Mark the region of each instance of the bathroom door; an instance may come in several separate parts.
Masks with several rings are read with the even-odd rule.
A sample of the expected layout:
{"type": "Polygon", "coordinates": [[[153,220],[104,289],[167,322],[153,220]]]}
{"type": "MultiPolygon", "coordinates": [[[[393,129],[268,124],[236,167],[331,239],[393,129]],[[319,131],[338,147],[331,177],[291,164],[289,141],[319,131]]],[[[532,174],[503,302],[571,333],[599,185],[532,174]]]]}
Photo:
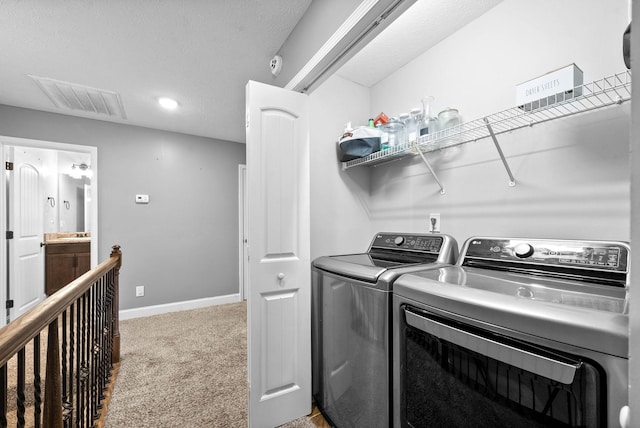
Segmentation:
{"type": "Polygon", "coordinates": [[[13,232],[13,238],[7,240],[8,246],[9,261],[8,265],[9,273],[8,299],[13,300],[13,307],[8,313],[10,320],[14,320],[40,302],[44,297],[44,248],[41,244],[44,240],[44,230],[43,221],[44,205],[42,185],[42,161],[33,148],[15,147],[9,146],[7,152],[8,156],[7,162],[11,162],[14,166],[8,172],[8,204],[7,208],[8,224],[8,230],[13,232]]]}
{"type": "Polygon", "coordinates": [[[310,239],[308,100],[307,95],[251,81],[246,85],[247,121],[247,165],[249,246],[248,351],[249,395],[249,426],[254,427],[275,427],[311,412],[310,239]]]}

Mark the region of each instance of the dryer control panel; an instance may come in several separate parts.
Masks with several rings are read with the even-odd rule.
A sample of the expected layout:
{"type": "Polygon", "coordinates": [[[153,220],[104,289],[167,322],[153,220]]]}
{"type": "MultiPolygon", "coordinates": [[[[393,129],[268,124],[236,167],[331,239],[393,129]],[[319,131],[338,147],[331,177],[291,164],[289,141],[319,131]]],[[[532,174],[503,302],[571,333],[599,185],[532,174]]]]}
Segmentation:
{"type": "Polygon", "coordinates": [[[467,239],[463,252],[462,259],[467,260],[481,259],[495,262],[541,265],[551,268],[572,268],[602,270],[628,273],[629,245],[623,242],[595,241],[560,240],[525,239],[478,237],[467,239]]]}

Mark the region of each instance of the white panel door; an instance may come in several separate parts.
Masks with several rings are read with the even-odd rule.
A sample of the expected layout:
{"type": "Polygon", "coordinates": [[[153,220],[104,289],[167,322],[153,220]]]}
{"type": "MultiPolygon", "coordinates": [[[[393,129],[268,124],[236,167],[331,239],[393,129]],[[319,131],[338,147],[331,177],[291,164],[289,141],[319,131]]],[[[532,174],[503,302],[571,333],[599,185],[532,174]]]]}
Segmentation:
{"type": "Polygon", "coordinates": [[[10,319],[13,320],[33,307],[44,298],[44,249],[41,244],[44,240],[44,226],[43,222],[44,208],[42,185],[42,162],[33,148],[9,147],[8,153],[13,162],[13,171],[9,171],[9,205],[8,209],[9,223],[9,230],[13,231],[13,239],[9,240],[9,265],[10,297],[14,302],[14,306],[10,313],[10,319]]]}
{"type": "Polygon", "coordinates": [[[249,425],[253,427],[273,427],[311,413],[310,296],[310,270],[308,122],[307,95],[251,81],[246,86],[247,120],[247,165],[249,252],[248,347],[249,395],[249,425]]]}

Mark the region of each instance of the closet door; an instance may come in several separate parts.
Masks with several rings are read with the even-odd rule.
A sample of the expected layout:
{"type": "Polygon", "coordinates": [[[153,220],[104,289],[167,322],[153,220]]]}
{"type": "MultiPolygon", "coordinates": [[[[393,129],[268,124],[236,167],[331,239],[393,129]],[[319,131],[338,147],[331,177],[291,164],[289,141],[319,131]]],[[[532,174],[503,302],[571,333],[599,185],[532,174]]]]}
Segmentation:
{"type": "Polygon", "coordinates": [[[250,393],[249,408],[249,425],[253,427],[273,427],[311,413],[310,300],[310,224],[307,95],[251,81],[246,86],[247,114],[247,156],[249,279],[248,318],[248,365],[250,393]]]}

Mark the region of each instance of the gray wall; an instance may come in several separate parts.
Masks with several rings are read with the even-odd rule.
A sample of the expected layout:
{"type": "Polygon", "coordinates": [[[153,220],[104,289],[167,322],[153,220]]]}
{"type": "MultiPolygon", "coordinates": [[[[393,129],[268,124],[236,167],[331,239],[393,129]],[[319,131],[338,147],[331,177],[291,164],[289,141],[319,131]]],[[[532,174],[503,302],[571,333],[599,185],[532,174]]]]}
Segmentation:
{"type": "Polygon", "coordinates": [[[440,195],[437,185],[419,157],[368,168],[353,168],[342,172],[336,158],[335,144],[347,121],[359,126],[381,111],[393,116],[420,105],[420,97],[435,95],[435,113],[449,106],[459,108],[465,120],[472,120],[515,106],[515,85],[573,62],[582,67],[586,83],[625,70],[622,55],[622,34],[629,20],[627,2],[608,2],[604,0],[541,0],[534,3],[523,0],[506,0],[368,90],[334,75],[310,95],[316,115],[323,117],[312,134],[312,257],[364,250],[376,231],[427,232],[429,213],[441,213],[442,231],[452,235],[461,243],[472,235],[489,235],[630,240],[629,135],[630,103],[572,117],[501,135],[499,139],[518,184],[509,188],[507,175],[490,138],[427,155],[446,188],[446,195],[440,195]],[[536,28],[531,33],[521,28],[536,28]]]}
{"type": "Polygon", "coordinates": [[[238,165],[245,163],[245,145],[236,143],[61,115],[0,105],[0,135],[98,147],[99,183],[99,260],[108,258],[112,244],[122,245],[123,255],[120,298],[121,309],[126,309],[238,293],[238,165]],[[135,205],[134,194],[150,194],[149,205],[135,205]],[[145,297],[135,298],[135,286],[145,285],[145,297]]]}
{"type": "MultiPolygon", "coordinates": [[[[629,141],[630,108],[627,104],[518,130],[498,137],[517,182],[515,187],[508,187],[508,178],[493,144],[489,138],[427,155],[446,189],[446,195],[440,195],[436,184],[419,158],[372,168],[370,216],[375,229],[427,231],[429,213],[441,213],[442,231],[462,241],[473,235],[487,235],[630,240],[629,141]]],[[[371,88],[371,112],[385,111],[391,117],[420,104],[420,98],[429,94],[435,96],[435,113],[449,107],[458,108],[466,121],[516,106],[515,85],[574,62],[583,70],[585,83],[625,70],[622,54],[622,35],[629,21],[628,3],[602,0],[540,0],[534,3],[524,0],[506,0],[371,88]]]]}
{"type": "Polygon", "coordinates": [[[335,75],[327,80],[309,96],[310,104],[310,116],[323,119],[310,121],[310,143],[311,241],[311,259],[324,255],[362,252],[367,249],[373,234],[368,207],[371,168],[355,168],[345,171],[341,171],[341,165],[337,160],[336,143],[348,120],[359,118],[366,121],[370,101],[369,90],[335,75]]]}

